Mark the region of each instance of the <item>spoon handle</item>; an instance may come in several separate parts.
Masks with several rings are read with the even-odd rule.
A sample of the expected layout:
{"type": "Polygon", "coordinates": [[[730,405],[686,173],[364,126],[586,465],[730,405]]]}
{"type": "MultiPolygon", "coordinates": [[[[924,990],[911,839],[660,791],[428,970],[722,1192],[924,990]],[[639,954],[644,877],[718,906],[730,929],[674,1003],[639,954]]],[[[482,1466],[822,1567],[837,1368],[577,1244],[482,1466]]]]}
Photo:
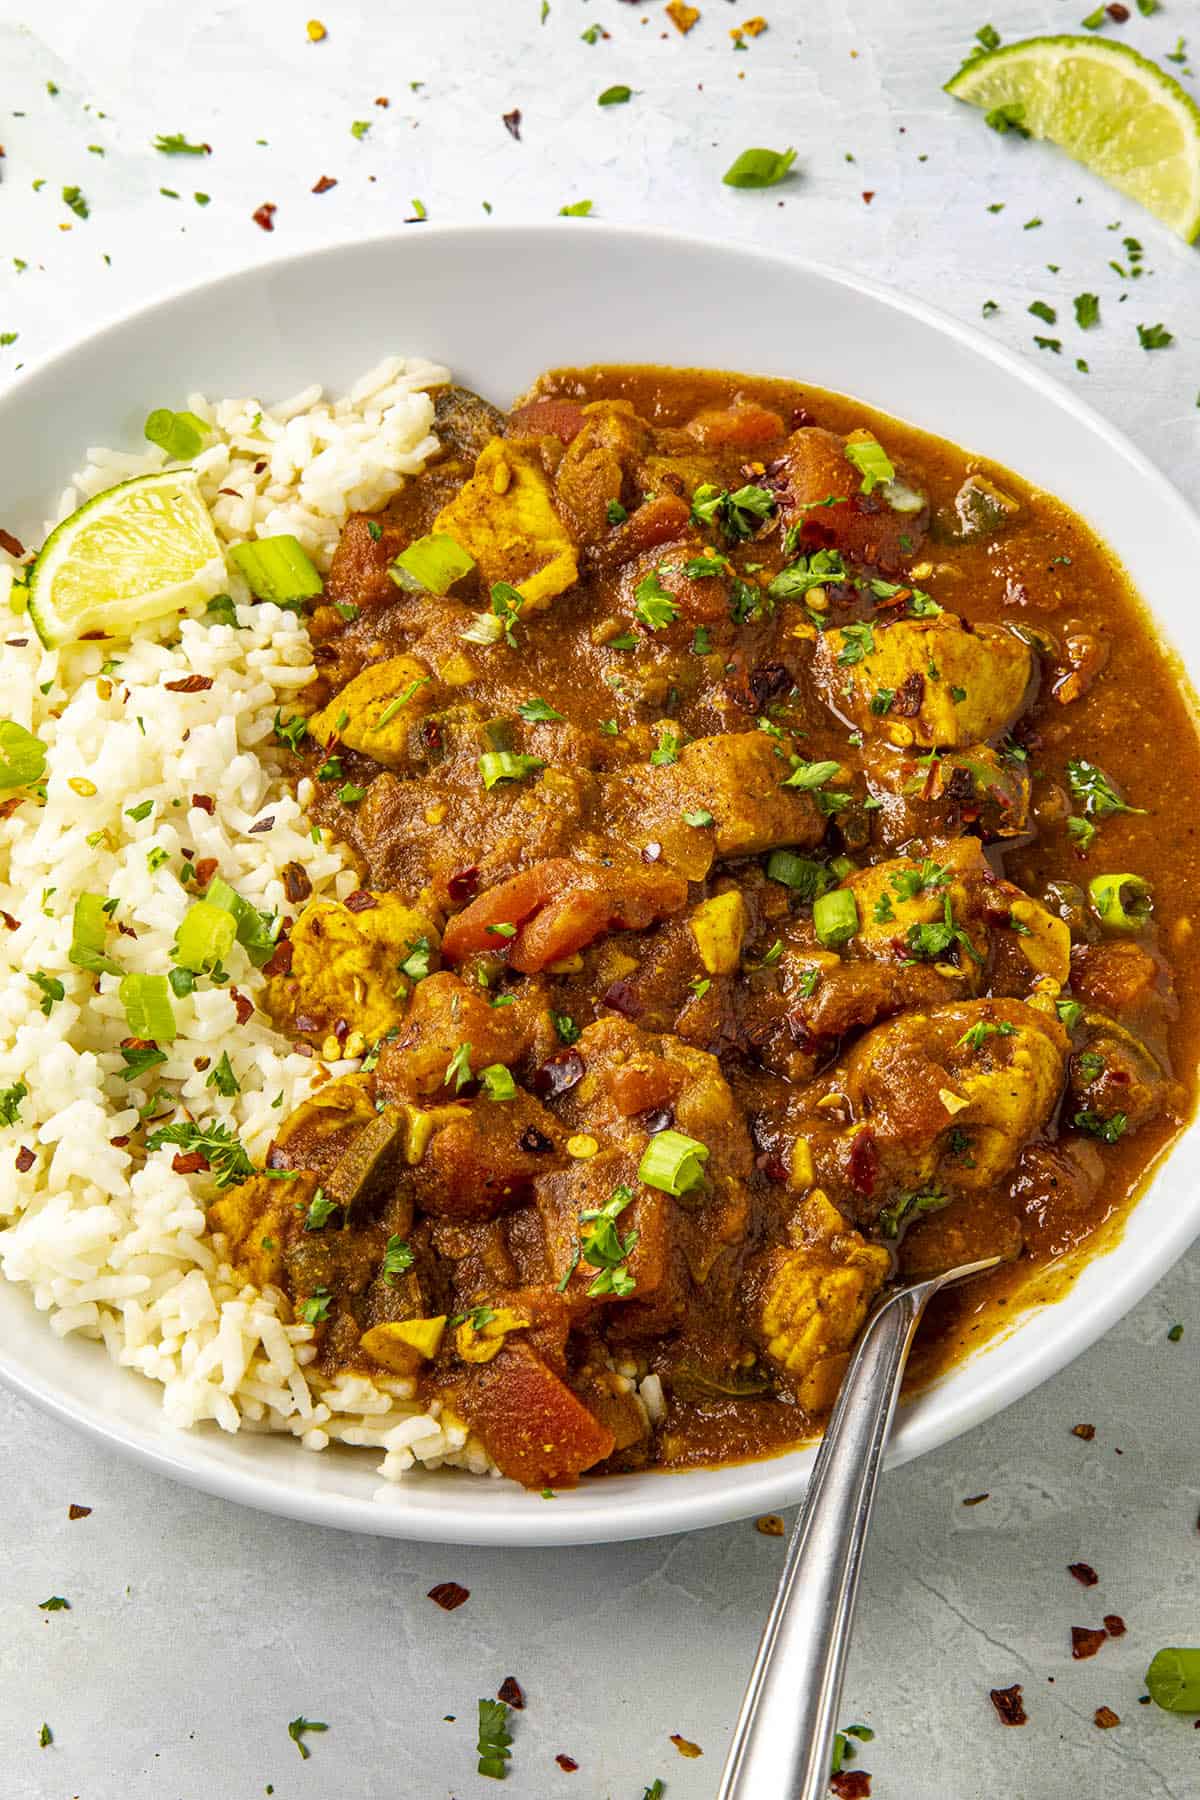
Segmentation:
{"type": "Polygon", "coordinates": [[[936,1279],[898,1290],[871,1317],[849,1367],[821,1445],[760,1644],[718,1790],[717,1800],[826,1800],[842,1679],[861,1567],[877,1481],[910,1345],[928,1298],[943,1283],[936,1279]]]}

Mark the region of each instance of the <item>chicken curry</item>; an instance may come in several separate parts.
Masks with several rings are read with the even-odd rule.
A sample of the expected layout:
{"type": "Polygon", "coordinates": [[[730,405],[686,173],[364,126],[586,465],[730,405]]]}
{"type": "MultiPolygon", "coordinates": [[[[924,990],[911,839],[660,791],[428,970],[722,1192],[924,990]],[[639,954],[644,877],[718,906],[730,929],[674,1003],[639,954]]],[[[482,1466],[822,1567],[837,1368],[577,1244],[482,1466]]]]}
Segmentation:
{"type": "Polygon", "coordinates": [[[284,933],[268,966],[271,1011],[291,1037],[344,1068],[280,1126],[265,1171],[219,1198],[212,1216],[250,1280],[278,1285],[316,1332],[321,1368],[396,1380],[468,1423],[503,1474],[540,1489],[593,1473],[751,1458],[794,1444],[820,1428],[871,1302],[891,1278],[1000,1252],[1006,1268],[943,1302],[923,1331],[920,1376],[990,1332],[1038,1272],[1057,1278],[1123,1209],[1191,1108],[1196,1018],[1195,823],[1170,797],[1200,791],[1198,741],[1179,678],[1117,566],[1081,519],[1008,473],[841,396],[778,381],[637,367],[551,373],[508,415],[459,387],[438,398],[439,457],[377,517],[351,517],[310,620],[318,671],[305,718],[282,733],[302,804],[350,850],[361,884],[341,902],[313,901],[297,864],[284,933]]]}

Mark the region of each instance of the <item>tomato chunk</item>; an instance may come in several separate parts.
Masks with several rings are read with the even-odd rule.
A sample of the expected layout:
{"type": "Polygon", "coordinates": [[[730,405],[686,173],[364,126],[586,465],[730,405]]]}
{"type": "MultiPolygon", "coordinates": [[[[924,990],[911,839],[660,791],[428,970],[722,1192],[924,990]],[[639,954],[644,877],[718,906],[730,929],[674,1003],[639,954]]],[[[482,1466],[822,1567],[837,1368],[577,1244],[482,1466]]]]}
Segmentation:
{"type": "Polygon", "coordinates": [[[576,403],[565,399],[550,398],[532,402],[515,410],[509,417],[506,435],[512,437],[531,437],[556,436],[565,444],[569,444],[581,429],[584,419],[583,409],[576,403]]]}
{"type": "Polygon", "coordinates": [[[611,1455],[616,1439],[532,1349],[520,1342],[507,1344],[481,1371],[462,1396],[461,1408],[504,1474],[530,1488],[573,1485],[579,1473],[611,1455]]]}
{"type": "Polygon", "coordinates": [[[782,438],[786,432],[784,422],[779,414],[754,402],[736,399],[727,408],[704,409],[688,422],[685,429],[704,448],[753,449],[782,438]]]}
{"type": "Polygon", "coordinates": [[[522,973],[533,973],[585,947],[608,930],[643,929],[656,920],[681,909],[686,899],[686,881],[672,872],[628,864],[583,863],[562,857],[543,861],[484,892],[449,923],[442,944],[443,959],[454,964],[479,951],[501,949],[508,941],[510,966],[522,973]],[[489,929],[499,923],[517,926],[516,935],[508,938],[489,929]]]}

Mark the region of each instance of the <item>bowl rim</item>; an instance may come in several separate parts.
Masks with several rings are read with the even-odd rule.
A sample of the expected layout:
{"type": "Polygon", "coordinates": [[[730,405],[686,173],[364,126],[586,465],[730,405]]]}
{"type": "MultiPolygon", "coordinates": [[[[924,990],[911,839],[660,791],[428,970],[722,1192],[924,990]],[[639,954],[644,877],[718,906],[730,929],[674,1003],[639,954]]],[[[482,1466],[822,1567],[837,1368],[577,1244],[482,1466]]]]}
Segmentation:
{"type": "MultiPolygon", "coordinates": [[[[0,1381],[40,1409],[172,1480],[270,1513],[337,1528],[425,1541],[553,1547],[645,1537],[712,1526],[792,1504],[802,1496],[817,1449],[812,1443],[767,1459],[713,1469],[655,1472],[631,1502],[620,1491],[627,1477],[614,1477],[559,1493],[553,1507],[528,1494],[523,1511],[459,1509],[440,1491],[434,1504],[419,1504],[419,1477],[388,1492],[389,1505],[324,1488],[297,1486],[265,1461],[249,1472],[208,1456],[204,1432],[176,1432],[160,1417],[154,1430],[123,1422],[14,1355],[0,1342],[0,1381]]],[[[916,320],[1003,371],[1022,388],[1034,391],[1117,454],[1200,541],[1200,519],[1168,476],[1101,413],[1045,370],[942,309],[868,276],[812,258],[736,239],[714,242],[695,233],[605,220],[557,218],[552,221],[425,224],[418,239],[400,229],[343,238],[264,259],[199,281],[181,281],[29,363],[0,389],[0,414],[46,372],[90,359],[127,328],[202,294],[236,290],[353,253],[405,258],[414,242],[487,243],[551,242],[576,232],[626,245],[739,257],[768,269],[784,267],[833,288],[853,292],[916,320]]],[[[924,1417],[919,1401],[943,1385],[941,1376],[904,1407],[902,1428],[889,1447],[884,1466],[897,1467],[977,1426],[1065,1367],[1141,1300],[1200,1234],[1200,1207],[1181,1209],[1156,1236],[1125,1237],[1125,1223],[1200,1122],[1194,1115],[1152,1167],[1139,1196],[1087,1262],[1120,1254],[1120,1279],[1095,1296],[1085,1317],[1067,1319],[1049,1348],[1021,1339],[1019,1312],[1008,1331],[989,1340],[972,1358],[971,1390],[959,1396],[950,1418],[924,1417]],[[1000,1340],[1009,1346],[1002,1366],[986,1354],[1000,1340]]],[[[1173,651],[1177,675],[1195,711],[1195,699],[1184,659],[1173,651]]],[[[311,1455],[281,1435],[272,1441],[311,1455]]],[[[508,1483],[497,1484],[510,1499],[520,1493],[508,1483]]],[[[332,1445],[320,1459],[345,1454],[332,1445]]]]}

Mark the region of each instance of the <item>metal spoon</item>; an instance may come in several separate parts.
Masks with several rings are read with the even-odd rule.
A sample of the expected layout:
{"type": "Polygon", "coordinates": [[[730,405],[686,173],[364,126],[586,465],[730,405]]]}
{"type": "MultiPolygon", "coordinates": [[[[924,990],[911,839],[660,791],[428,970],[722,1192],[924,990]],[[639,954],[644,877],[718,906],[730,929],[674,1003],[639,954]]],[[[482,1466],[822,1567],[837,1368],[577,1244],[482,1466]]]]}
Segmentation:
{"type": "Polygon", "coordinates": [[[1005,1258],[993,1255],[893,1291],[871,1316],[850,1364],[822,1442],[762,1636],[717,1793],[717,1800],[826,1800],[841,1685],[876,1486],[909,1351],[927,1302],[945,1286],[992,1269],[1005,1258]]]}

